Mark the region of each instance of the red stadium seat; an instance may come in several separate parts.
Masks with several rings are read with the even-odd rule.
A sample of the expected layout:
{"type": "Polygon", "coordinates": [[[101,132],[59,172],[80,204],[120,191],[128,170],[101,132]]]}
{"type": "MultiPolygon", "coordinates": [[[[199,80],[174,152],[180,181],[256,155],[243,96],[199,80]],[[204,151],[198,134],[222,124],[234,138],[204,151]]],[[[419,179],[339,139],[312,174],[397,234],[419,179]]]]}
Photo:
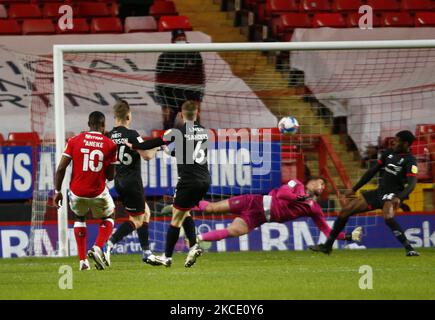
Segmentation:
{"type": "Polygon", "coordinates": [[[382,19],[381,20],[382,26],[389,27],[410,27],[414,26],[414,20],[409,13],[403,12],[391,12],[387,13],[383,13],[382,15],[382,19]]]}
{"type": "Polygon", "coordinates": [[[0,19],[8,18],[7,17],[7,11],[4,5],[0,4],[0,19]]]}
{"type": "Polygon", "coordinates": [[[279,40],[284,42],[291,41],[293,30],[296,28],[311,28],[311,19],[308,14],[302,13],[287,13],[280,16],[279,20],[273,21],[271,28],[272,33],[273,37],[279,38],[279,40]]]}
{"type": "Polygon", "coordinates": [[[171,16],[178,15],[178,13],[176,10],[174,3],[171,1],[158,1],[160,2],[155,2],[151,7],[150,5],[149,14],[151,15],[158,19],[162,16],[171,16]]]}
{"type": "Polygon", "coordinates": [[[105,3],[99,2],[80,2],[78,5],[78,16],[81,17],[106,17],[111,16],[111,13],[108,7],[105,3]]]}
{"type": "Polygon", "coordinates": [[[415,11],[419,10],[420,11],[429,10],[433,8],[433,4],[432,4],[431,0],[402,0],[401,3],[401,9],[407,11],[415,11]]]}
{"type": "MultiPolygon", "coordinates": [[[[347,26],[350,27],[359,27],[359,21],[363,14],[359,14],[358,12],[354,13],[349,13],[348,17],[347,18],[347,26]]],[[[381,26],[381,20],[377,15],[373,15],[373,27],[377,27],[381,26]]]]}
{"type": "Polygon", "coordinates": [[[281,24],[284,31],[289,29],[300,28],[306,28],[311,27],[311,20],[309,16],[307,14],[303,13],[287,13],[289,14],[285,14],[281,15],[281,24]]]}
{"type": "Polygon", "coordinates": [[[17,20],[0,20],[0,34],[3,35],[20,35],[21,33],[21,28],[17,20]]]}
{"type": "Polygon", "coordinates": [[[43,17],[48,18],[56,18],[60,15],[59,12],[59,7],[60,7],[66,3],[58,3],[60,2],[54,3],[55,2],[51,3],[45,3],[43,6],[42,13],[43,17]]]}
{"type": "Polygon", "coordinates": [[[266,15],[269,16],[275,15],[279,15],[286,12],[293,12],[293,11],[297,12],[298,10],[298,5],[296,1],[294,0],[269,0],[266,2],[265,11],[266,15]]]}
{"type": "Polygon", "coordinates": [[[331,6],[328,0],[302,0],[300,3],[300,10],[303,11],[313,12],[324,11],[329,11],[331,10],[331,6]]]}
{"type": "Polygon", "coordinates": [[[128,17],[125,19],[124,30],[126,33],[139,32],[152,32],[157,31],[157,23],[154,17],[150,16],[143,16],[139,17],[135,16],[136,17],[128,17]]]}
{"type": "Polygon", "coordinates": [[[346,27],[346,22],[342,15],[339,13],[316,13],[313,18],[313,22],[312,26],[315,27],[324,27],[341,28],[346,27]]]}
{"type": "Polygon", "coordinates": [[[9,13],[8,11],[9,18],[17,19],[32,18],[38,18],[42,17],[42,13],[37,4],[32,4],[28,3],[30,4],[12,4],[9,8],[9,13]]]}
{"type": "Polygon", "coordinates": [[[193,30],[192,29],[192,27],[188,19],[188,17],[184,16],[162,16],[159,22],[158,29],[160,32],[165,31],[170,31],[176,29],[181,29],[187,31],[193,30]]]}
{"type": "Polygon", "coordinates": [[[400,9],[400,5],[398,1],[396,0],[368,0],[367,4],[372,7],[372,8],[374,12],[379,11],[393,11],[398,10],[400,9]]]}
{"type": "Polygon", "coordinates": [[[435,25],[435,12],[417,12],[415,15],[415,26],[418,27],[434,27],[435,25]]]}
{"type": "Polygon", "coordinates": [[[103,18],[93,18],[91,22],[91,32],[94,33],[123,33],[123,27],[120,19],[116,17],[105,17],[103,18]]]}
{"type": "Polygon", "coordinates": [[[2,134],[0,132],[0,146],[4,144],[5,140],[2,134]]]}
{"type": "Polygon", "coordinates": [[[362,1],[360,0],[334,0],[332,7],[334,11],[354,11],[358,12],[359,7],[362,5],[362,1]]]}
{"type": "Polygon", "coordinates": [[[19,145],[38,145],[42,142],[41,141],[37,132],[11,132],[10,134],[9,132],[8,140],[13,143],[15,143],[19,145]]]}
{"type": "Polygon", "coordinates": [[[90,32],[90,28],[88,23],[86,19],[84,18],[77,18],[73,19],[73,29],[69,29],[61,30],[58,25],[57,23],[56,25],[56,32],[59,34],[85,34],[90,32]]]}
{"type": "Polygon", "coordinates": [[[23,21],[22,27],[22,31],[23,35],[45,35],[54,34],[56,33],[55,28],[51,19],[27,19],[23,21]]]}

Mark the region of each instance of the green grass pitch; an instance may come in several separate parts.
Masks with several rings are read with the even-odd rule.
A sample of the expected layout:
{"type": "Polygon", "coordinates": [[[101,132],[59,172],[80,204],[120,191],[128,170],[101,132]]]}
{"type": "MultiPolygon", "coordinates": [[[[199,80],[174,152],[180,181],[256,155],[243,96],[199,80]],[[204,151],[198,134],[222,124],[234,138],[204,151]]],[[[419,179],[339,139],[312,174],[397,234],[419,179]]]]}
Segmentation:
{"type": "Polygon", "coordinates": [[[184,268],[185,254],[176,254],[171,268],[149,266],[141,262],[139,255],[112,255],[112,267],[103,271],[78,271],[78,261],[76,257],[66,258],[32,258],[4,259],[0,261],[0,299],[172,299],[298,299],[435,299],[435,249],[420,249],[421,257],[405,257],[403,249],[336,250],[329,256],[308,251],[297,252],[291,251],[215,253],[205,253],[191,269],[184,268]],[[358,285],[361,275],[358,268],[363,265],[370,265],[373,271],[373,289],[361,290],[358,285]],[[59,288],[59,268],[65,264],[73,268],[72,290],[59,288]],[[195,288],[187,294],[186,288],[195,288]]]}

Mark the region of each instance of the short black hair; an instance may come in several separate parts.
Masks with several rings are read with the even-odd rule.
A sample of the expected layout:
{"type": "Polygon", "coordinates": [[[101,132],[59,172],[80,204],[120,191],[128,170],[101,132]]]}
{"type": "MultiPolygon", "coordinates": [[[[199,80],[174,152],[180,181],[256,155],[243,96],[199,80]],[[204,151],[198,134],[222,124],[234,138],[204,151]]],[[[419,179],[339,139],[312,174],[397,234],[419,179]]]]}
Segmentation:
{"type": "Polygon", "coordinates": [[[103,113],[99,111],[95,111],[91,113],[90,112],[88,122],[89,126],[100,126],[104,125],[105,121],[105,117],[103,113]]]}
{"type": "Polygon", "coordinates": [[[414,134],[410,131],[408,130],[404,130],[399,132],[396,134],[396,137],[400,138],[401,141],[408,142],[409,146],[414,142],[415,138],[414,134]]]}
{"type": "Polygon", "coordinates": [[[185,30],[179,29],[174,29],[174,31],[173,29],[171,33],[172,37],[172,41],[173,40],[178,37],[181,36],[186,36],[186,35],[184,31],[185,30]]]}
{"type": "Polygon", "coordinates": [[[309,183],[308,182],[312,181],[313,180],[318,180],[318,179],[322,180],[325,184],[326,186],[327,182],[326,178],[325,178],[321,176],[310,176],[306,178],[305,181],[305,185],[309,183]]]}

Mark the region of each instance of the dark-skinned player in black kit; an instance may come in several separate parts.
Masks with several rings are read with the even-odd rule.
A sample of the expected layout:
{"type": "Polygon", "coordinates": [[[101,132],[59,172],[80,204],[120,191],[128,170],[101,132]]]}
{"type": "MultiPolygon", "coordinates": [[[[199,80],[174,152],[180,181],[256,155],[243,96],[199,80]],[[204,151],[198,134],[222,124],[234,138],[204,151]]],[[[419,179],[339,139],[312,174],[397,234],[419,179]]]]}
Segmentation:
{"type": "Polygon", "coordinates": [[[417,175],[418,171],[415,157],[410,153],[410,147],[415,139],[414,135],[409,131],[405,130],[397,133],[393,142],[392,148],[387,150],[383,153],[375,166],[366,171],[359,181],[352,189],[347,191],[346,195],[350,200],[344,207],[339,214],[337,218],[326,242],[309,248],[314,251],[319,251],[327,254],[331,253],[333,244],[337,236],[344,228],[350,216],[360,213],[376,209],[382,209],[384,220],[387,226],[390,228],[394,235],[406,250],[406,256],[419,256],[419,254],[411,245],[402,229],[398,223],[394,218],[396,210],[400,207],[402,201],[407,199],[417,184],[417,175]],[[377,189],[369,191],[363,192],[361,197],[355,198],[355,192],[371,180],[379,170],[381,172],[381,178],[377,189]]]}

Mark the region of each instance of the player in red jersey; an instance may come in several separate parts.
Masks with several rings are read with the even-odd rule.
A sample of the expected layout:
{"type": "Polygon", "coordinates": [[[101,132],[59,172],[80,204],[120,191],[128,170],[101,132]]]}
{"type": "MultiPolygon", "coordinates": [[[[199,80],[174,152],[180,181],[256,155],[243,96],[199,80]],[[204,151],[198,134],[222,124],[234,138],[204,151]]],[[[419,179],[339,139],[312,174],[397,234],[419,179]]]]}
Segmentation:
{"type": "Polygon", "coordinates": [[[89,263],[86,257],[86,226],[85,217],[90,209],[94,217],[102,219],[94,246],[88,251],[87,256],[94,260],[96,268],[102,270],[107,266],[102,248],[109,238],[113,230],[115,205],[106,186],[106,180],[113,180],[115,173],[116,156],[117,146],[110,138],[104,136],[105,126],[105,117],[103,113],[94,110],[89,116],[89,132],[84,132],[69,139],[57,169],[55,183],[55,193],[54,202],[58,209],[62,204],[63,196],[60,190],[63,182],[66,170],[71,161],[73,162],[69,194],[70,206],[75,215],[74,231],[80,260],[80,270],[86,270],[90,269],[89,263]]]}
{"type": "MultiPolygon", "coordinates": [[[[274,189],[267,195],[245,195],[235,196],[223,201],[212,203],[205,201],[201,201],[196,209],[209,214],[230,213],[238,215],[226,229],[216,230],[201,234],[197,237],[199,241],[216,241],[230,237],[238,237],[246,234],[265,223],[270,222],[277,222],[282,223],[302,217],[311,217],[321,232],[328,236],[331,230],[327,223],[320,205],[316,202],[316,198],[321,195],[325,188],[325,179],[318,177],[311,177],[307,181],[305,186],[297,180],[290,180],[287,184],[283,185],[279,188],[274,189]]],[[[358,227],[350,234],[340,233],[338,239],[350,241],[361,241],[362,228],[358,227]]]]}

